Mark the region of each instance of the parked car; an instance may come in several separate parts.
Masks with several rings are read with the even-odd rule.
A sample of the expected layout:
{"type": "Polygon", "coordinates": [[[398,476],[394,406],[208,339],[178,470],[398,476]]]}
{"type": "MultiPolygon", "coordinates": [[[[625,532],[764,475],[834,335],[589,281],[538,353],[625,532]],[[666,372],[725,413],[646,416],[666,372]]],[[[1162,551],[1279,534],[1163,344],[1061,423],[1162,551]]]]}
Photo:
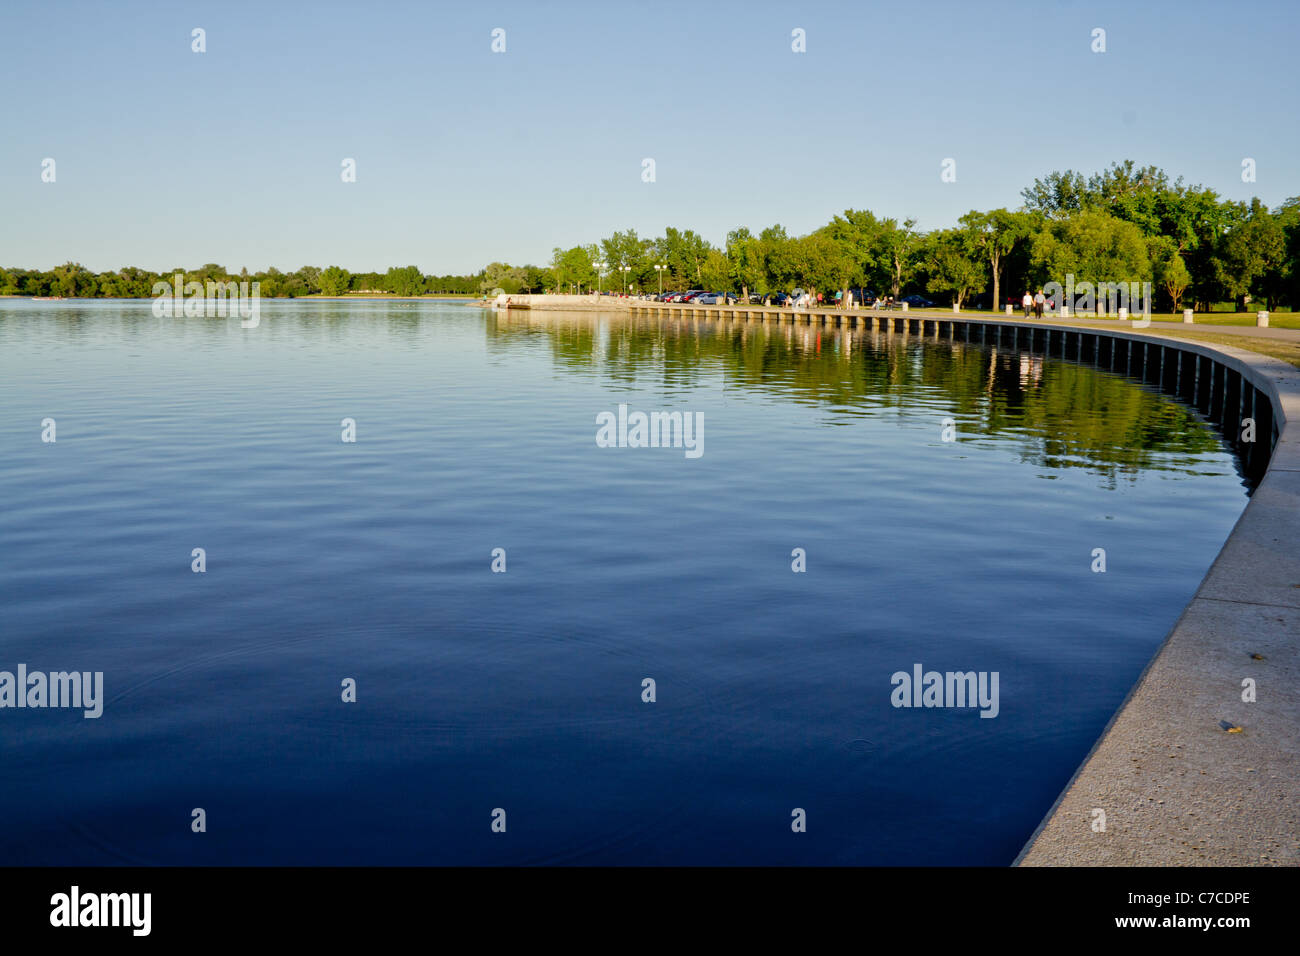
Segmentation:
{"type": "Polygon", "coordinates": [[[908,303],[909,308],[925,309],[936,308],[935,303],[917,294],[900,297],[899,301],[908,303]]]}
{"type": "Polygon", "coordinates": [[[700,295],[704,294],[705,290],[690,290],[685,293],[683,293],[679,301],[683,303],[688,303],[694,301],[700,295]]]}
{"type": "Polygon", "coordinates": [[[771,293],[771,303],[775,306],[786,306],[791,298],[789,295],[783,292],[771,293]]]}
{"type": "Polygon", "coordinates": [[[726,304],[733,304],[737,301],[735,295],[729,292],[725,293],[719,292],[704,292],[695,297],[692,301],[701,304],[709,305],[726,304]]]}

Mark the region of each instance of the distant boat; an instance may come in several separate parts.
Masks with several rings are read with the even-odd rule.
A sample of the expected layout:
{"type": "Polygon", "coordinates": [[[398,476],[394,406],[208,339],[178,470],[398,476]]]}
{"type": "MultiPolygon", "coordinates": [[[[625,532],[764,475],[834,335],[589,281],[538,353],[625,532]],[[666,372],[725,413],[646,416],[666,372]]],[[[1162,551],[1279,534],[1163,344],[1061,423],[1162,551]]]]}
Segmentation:
{"type": "Polygon", "coordinates": [[[60,301],[66,298],[62,296],[54,296],[52,297],[33,297],[31,301],[60,301]]]}

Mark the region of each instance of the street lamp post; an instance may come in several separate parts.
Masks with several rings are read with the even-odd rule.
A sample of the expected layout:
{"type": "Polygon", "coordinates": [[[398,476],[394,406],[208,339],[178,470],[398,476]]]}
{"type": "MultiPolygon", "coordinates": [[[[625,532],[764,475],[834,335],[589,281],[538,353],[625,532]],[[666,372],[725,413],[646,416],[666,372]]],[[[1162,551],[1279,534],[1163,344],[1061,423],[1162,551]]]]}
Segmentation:
{"type": "Polygon", "coordinates": [[[667,266],[662,264],[657,264],[652,267],[656,270],[659,281],[659,293],[662,297],[663,289],[663,272],[666,270],[667,266]]]}
{"type": "Polygon", "coordinates": [[[607,265],[604,261],[593,263],[598,272],[597,293],[600,294],[600,280],[603,276],[603,271],[607,265]]]}
{"type": "Polygon", "coordinates": [[[624,294],[626,297],[627,291],[627,286],[628,274],[631,270],[631,266],[619,266],[620,271],[623,273],[624,294]]]}

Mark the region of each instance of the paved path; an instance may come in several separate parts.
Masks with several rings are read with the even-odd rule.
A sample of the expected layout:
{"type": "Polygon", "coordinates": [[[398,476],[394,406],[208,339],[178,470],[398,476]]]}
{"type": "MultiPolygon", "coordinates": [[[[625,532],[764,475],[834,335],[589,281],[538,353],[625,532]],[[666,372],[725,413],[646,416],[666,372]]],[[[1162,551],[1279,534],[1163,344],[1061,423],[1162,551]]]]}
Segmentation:
{"type": "MultiPolygon", "coordinates": [[[[1189,324],[1178,322],[1151,321],[1149,329],[1172,332],[1186,332],[1209,331],[1235,335],[1252,336],[1282,340],[1300,341],[1300,329],[1290,329],[1270,327],[1262,328],[1252,325],[1244,326],[1209,324],[1189,324]]],[[[1044,322],[1051,321],[1055,324],[1077,325],[1083,327],[1103,327],[1129,329],[1136,331],[1142,331],[1130,322],[1111,319],[1087,319],[1051,320],[1044,318],[1044,322]]]]}

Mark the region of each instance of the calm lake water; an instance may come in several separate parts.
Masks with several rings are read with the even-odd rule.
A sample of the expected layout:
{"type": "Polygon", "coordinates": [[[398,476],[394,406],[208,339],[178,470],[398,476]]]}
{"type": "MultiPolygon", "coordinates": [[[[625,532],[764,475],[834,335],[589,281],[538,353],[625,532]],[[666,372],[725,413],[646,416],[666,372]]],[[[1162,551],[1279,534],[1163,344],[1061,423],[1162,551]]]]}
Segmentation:
{"type": "Polygon", "coordinates": [[[1132,382],[1071,363],[874,333],[565,315],[499,316],[452,303],[264,301],[258,329],[223,319],[157,319],[146,302],[0,303],[0,670],[104,672],[103,717],[62,709],[0,709],[0,864],[539,864],[1007,864],[1018,852],[1189,600],[1246,502],[1246,489],[1224,444],[1192,411],[1132,382]],[[634,410],[702,412],[705,454],[692,460],[679,448],[598,448],[595,416],[623,404],[634,410]],[[999,712],[891,706],[891,674],[925,670],[999,672],[999,712]],[[192,809],[206,810],[207,833],[191,832],[192,809]],[[192,549],[206,549],[206,573],[191,572],[192,549]],[[491,572],[493,548],[506,549],[507,572],[491,572]],[[792,572],[792,549],[806,549],[806,573],[792,572]],[[356,443],[341,441],[342,419],[356,420],[356,443]],[[43,419],[56,419],[57,442],[41,441],[43,419]],[[493,809],[506,810],[506,833],[491,832],[493,809]],[[793,809],[806,811],[807,833],[792,833],[793,809]],[[356,680],[356,703],[341,701],[343,679],[356,680]],[[1092,572],[1094,548],[1105,548],[1107,572],[1092,572]],[[656,702],[642,702],[642,679],[655,680],[656,702]]]}

